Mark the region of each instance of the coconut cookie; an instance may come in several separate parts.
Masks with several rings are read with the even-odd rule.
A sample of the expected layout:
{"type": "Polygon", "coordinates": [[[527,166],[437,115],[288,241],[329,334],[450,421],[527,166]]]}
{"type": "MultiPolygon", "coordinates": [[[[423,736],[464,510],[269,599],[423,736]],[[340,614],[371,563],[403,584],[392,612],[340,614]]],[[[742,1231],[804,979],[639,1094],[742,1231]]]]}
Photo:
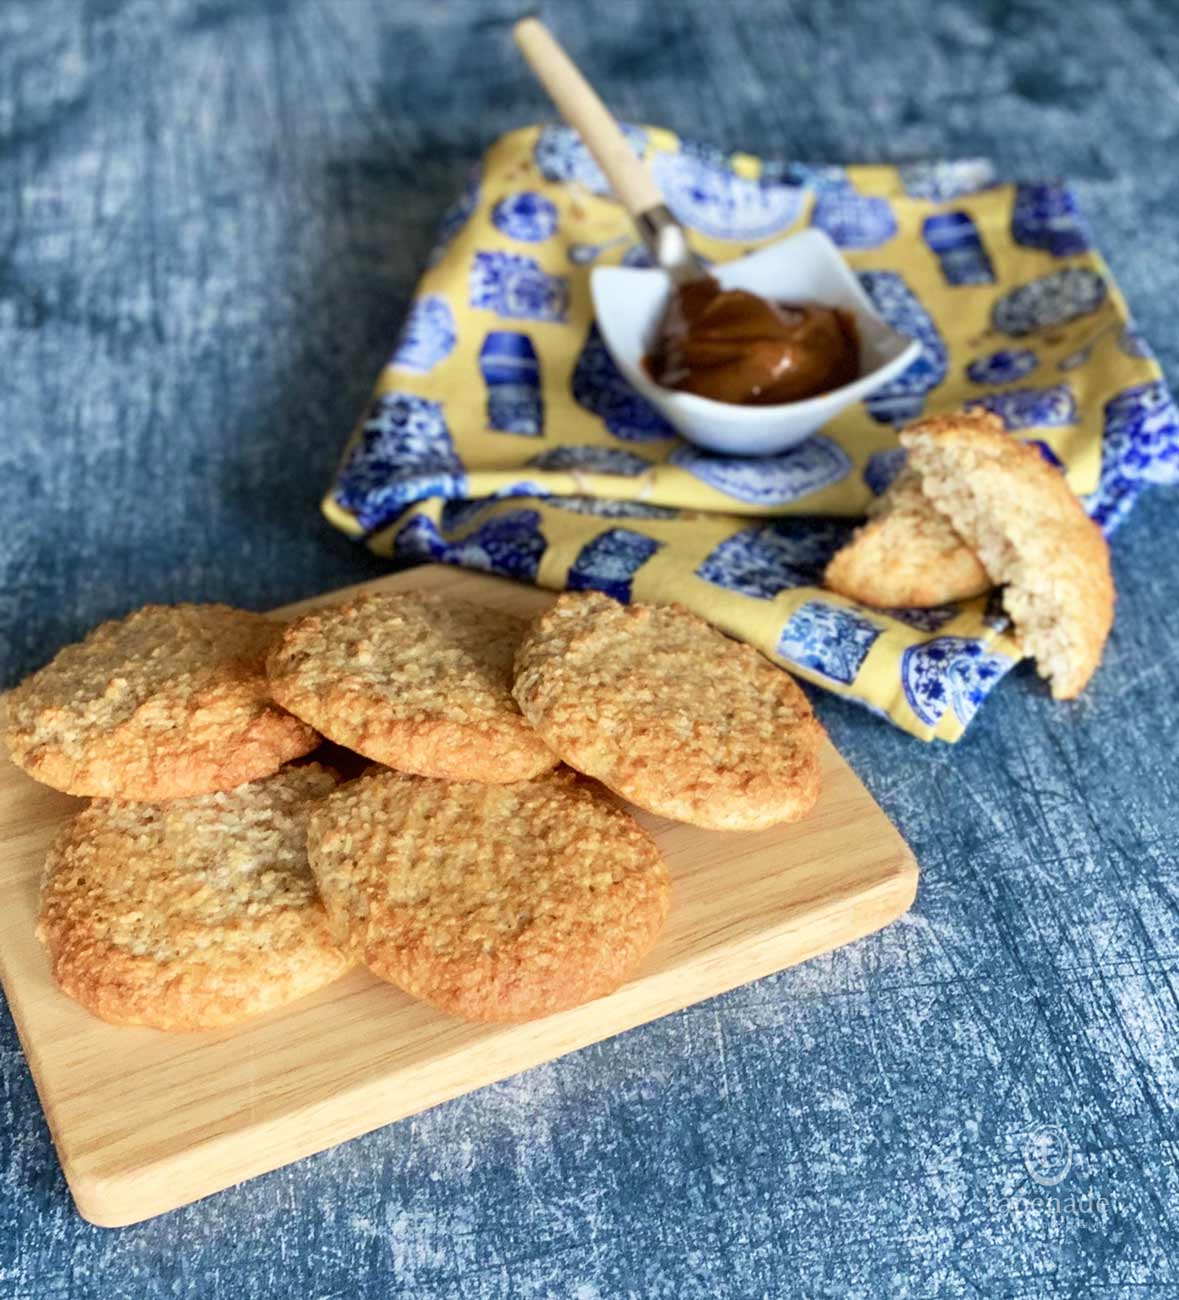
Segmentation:
{"type": "Polygon", "coordinates": [[[266,657],[282,626],[261,616],[220,605],[148,606],[122,619],[104,623],[19,685],[8,697],[6,740],[13,761],[36,779],[71,794],[133,800],[162,800],[224,790],[273,773],[286,761],[307,753],[320,742],[314,730],[271,702],[264,671],[266,657]]]}
{"type": "Polygon", "coordinates": [[[115,1024],[149,1026],[165,1030],[194,1030],[229,1025],[300,998],[342,975],[352,964],[333,939],[306,857],[306,824],[312,805],[336,787],[336,776],[316,763],[293,767],[235,790],[157,804],[96,800],[64,827],[49,850],[37,934],[47,949],[53,976],[63,990],[94,1014],[115,1024]]]}
{"type": "Polygon", "coordinates": [[[1047,463],[1035,448],[957,415],[918,422],[900,435],[928,498],[975,551],[995,583],[1005,585],[1003,600],[1024,650],[1035,659],[1040,674],[1050,680],[1053,697],[1066,700],[1080,693],[1097,667],[1112,623],[1115,597],[1107,544],[1096,524],[1086,514],[1061,473],[1047,463]]]}
{"type": "Polygon", "coordinates": [[[955,531],[947,518],[924,495],[919,474],[905,469],[869,509],[869,521],[831,558],[824,575],[825,587],[864,604],[880,608],[930,607],[954,602],[982,594],[994,585],[978,557],[955,531]]]}
{"type": "Polygon", "coordinates": [[[655,842],[602,790],[564,770],[508,786],[442,781],[376,769],[330,796],[312,815],[307,841],[310,860],[338,937],[377,975],[445,1011],[476,1020],[523,1022],[608,994],[629,976],[656,941],[669,907],[669,875],[655,842]]]}
{"type": "Polygon", "coordinates": [[[597,592],[564,594],[528,629],[516,659],[515,694],[526,717],[566,763],[599,780],[636,805],[676,820],[714,829],[750,830],[796,820],[811,810],[820,789],[818,748],[822,732],[804,695],[793,679],[747,644],[731,640],[683,607],[624,606],[597,592]]]}
{"type": "Polygon", "coordinates": [[[512,663],[525,623],[511,614],[462,600],[411,591],[360,596],[345,604],[316,611],[292,623],[271,655],[268,667],[271,691],[280,703],[333,740],[389,767],[438,778],[506,783],[529,778],[554,767],[558,760],[526,721],[511,694],[512,663]]]}

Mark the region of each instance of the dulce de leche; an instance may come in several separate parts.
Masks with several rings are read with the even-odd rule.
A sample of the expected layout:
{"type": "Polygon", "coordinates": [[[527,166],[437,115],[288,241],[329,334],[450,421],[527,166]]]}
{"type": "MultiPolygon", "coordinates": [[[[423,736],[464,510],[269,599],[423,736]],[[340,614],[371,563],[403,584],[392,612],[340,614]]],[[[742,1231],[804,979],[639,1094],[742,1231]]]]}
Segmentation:
{"type": "Polygon", "coordinates": [[[859,343],[853,314],[840,309],[812,303],[778,303],[742,289],[723,289],[714,278],[705,277],[677,287],[653,346],[644,362],[651,379],[665,387],[732,404],[774,404],[796,401],[828,392],[856,379],[859,373],[859,343]]]}

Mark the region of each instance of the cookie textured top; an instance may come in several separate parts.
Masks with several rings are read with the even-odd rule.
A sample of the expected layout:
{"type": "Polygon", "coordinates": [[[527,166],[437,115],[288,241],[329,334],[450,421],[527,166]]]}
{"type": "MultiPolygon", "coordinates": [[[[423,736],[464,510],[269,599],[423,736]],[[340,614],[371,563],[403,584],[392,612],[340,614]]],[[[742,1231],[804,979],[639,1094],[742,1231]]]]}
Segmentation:
{"type": "Polygon", "coordinates": [[[964,416],[946,416],[919,422],[900,434],[911,464],[921,475],[923,492],[978,555],[995,584],[1006,584],[1002,599],[1025,651],[1033,656],[1042,675],[1049,678],[1055,698],[1073,698],[1084,688],[1098,665],[1112,623],[1115,596],[1107,543],[1060,473],[1032,447],[964,416]]]}
{"type": "Polygon", "coordinates": [[[227,1025],[301,997],[343,974],[352,962],[334,941],[306,858],[306,823],[312,804],[336,787],[336,776],[318,764],[307,764],[228,791],[158,804],[96,800],[62,829],[48,854],[37,934],[47,949],[54,977],[64,991],[96,1015],[117,1024],[186,1031],[227,1025]]]}
{"type": "Polygon", "coordinates": [[[520,1022],[606,994],[623,982],[655,942],[669,908],[669,876],[655,843],[605,792],[564,769],[512,786],[442,781],[376,769],[330,796],[312,815],[307,841],[311,863],[337,934],[373,972],[443,1010],[472,1019],[520,1022]]]}
{"type": "Polygon", "coordinates": [[[272,692],[279,702],[333,740],[387,766],[427,776],[504,783],[528,778],[555,766],[558,760],[524,719],[510,691],[512,663],[525,623],[511,614],[474,603],[417,591],[361,595],[345,604],[316,611],[292,623],[271,655],[268,667],[272,692]]]}
{"type": "Polygon", "coordinates": [[[99,626],[80,643],[64,648],[51,663],[24,681],[8,697],[6,741],[13,761],[37,779],[71,794],[135,800],[159,800],[225,790],[275,772],[284,762],[309,752],[319,742],[314,730],[271,702],[265,677],[265,659],[282,626],[259,615],[219,605],[155,605],[99,626]]]}
{"type": "Polygon", "coordinates": [[[920,476],[914,470],[904,470],[870,508],[870,518],[830,560],[823,579],[828,588],[860,603],[880,608],[931,607],[980,595],[994,585],[977,555],[955,531],[949,521],[922,492],[920,476]]]}
{"type": "Polygon", "coordinates": [[[681,606],[624,606],[597,592],[564,594],[528,629],[516,659],[515,695],[524,713],[548,743],[569,765],[594,777],[639,806],[669,818],[713,829],[756,829],[801,818],[813,806],[819,791],[818,747],[822,732],[804,695],[792,678],[748,645],[730,639],[681,606]]]}

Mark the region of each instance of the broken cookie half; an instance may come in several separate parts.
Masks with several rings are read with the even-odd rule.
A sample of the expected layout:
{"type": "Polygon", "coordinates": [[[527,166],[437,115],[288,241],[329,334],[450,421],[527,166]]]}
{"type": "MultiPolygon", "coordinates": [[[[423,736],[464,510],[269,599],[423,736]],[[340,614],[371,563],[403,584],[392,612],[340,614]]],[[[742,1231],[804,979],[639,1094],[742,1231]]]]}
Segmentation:
{"type": "Polygon", "coordinates": [[[1033,657],[1056,699],[1071,699],[1080,693],[1099,664],[1113,618],[1115,595],[1106,540],[1058,471],[1035,450],[973,414],[961,414],[921,420],[899,435],[912,467],[920,477],[922,492],[978,557],[993,582],[1004,587],[1002,599],[1024,651],[1033,657]]]}
{"type": "Polygon", "coordinates": [[[899,436],[908,453],[908,465],[872,507],[869,520],[829,562],[824,581],[830,590],[878,608],[921,608],[975,597],[993,586],[1004,586],[1002,599],[1024,651],[1033,657],[1058,700],[1079,695],[1098,665],[1112,622],[1115,596],[1106,541],[1060,474],[1033,448],[1006,433],[1002,421],[987,411],[970,411],[918,421],[899,436]]]}
{"type": "Polygon", "coordinates": [[[919,473],[906,467],[869,509],[869,519],[829,561],[823,580],[828,589],[864,604],[879,608],[925,608],[951,603],[982,594],[994,585],[981,561],[922,490],[919,473]]]}

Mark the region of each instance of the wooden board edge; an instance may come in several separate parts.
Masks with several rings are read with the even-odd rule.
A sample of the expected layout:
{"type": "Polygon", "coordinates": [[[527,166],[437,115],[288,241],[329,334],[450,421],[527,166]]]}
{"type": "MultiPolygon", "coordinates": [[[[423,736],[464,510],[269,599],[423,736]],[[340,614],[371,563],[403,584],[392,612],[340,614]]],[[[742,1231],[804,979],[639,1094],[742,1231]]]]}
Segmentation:
{"type": "MultiPolygon", "coordinates": [[[[642,982],[643,995],[614,1020],[578,1022],[577,1009],[522,1026],[523,1052],[514,1038],[510,1063],[503,1044],[485,1058],[486,1067],[473,1082],[468,1063],[454,1071],[450,1081],[423,1091],[411,1107],[390,1106],[388,1078],[338,1090],[325,1100],[295,1106],[256,1125],[248,1124],[134,1168],[110,1169],[59,1142],[52,1116],[45,1111],[71,1195],[81,1216],[96,1227],[125,1228],[316,1154],[588,1046],[715,997],[876,933],[906,913],[914,901],[920,873],[912,854],[899,835],[897,856],[882,861],[877,879],[857,892],[850,925],[846,897],[829,898],[802,917],[752,939],[718,947],[704,963],[718,975],[705,994],[684,982],[679,964],[659,973],[654,994],[650,977],[642,982]],[[832,941],[791,947],[783,961],[781,948],[796,930],[813,930],[827,913],[844,920],[832,941]],[[251,1141],[276,1125],[287,1126],[305,1140],[251,1141]],[[571,1022],[556,1039],[551,1035],[553,1020],[569,1016],[571,1022]],[[257,1160],[243,1161],[242,1152],[253,1147],[264,1152],[257,1160]],[[727,979],[723,968],[740,969],[739,979],[727,979]]],[[[608,996],[628,1003],[627,991],[639,988],[637,983],[608,996]]],[[[468,1050],[460,1046],[453,1053],[458,1065],[468,1050]]],[[[449,1056],[436,1062],[445,1071],[449,1056]]]]}

